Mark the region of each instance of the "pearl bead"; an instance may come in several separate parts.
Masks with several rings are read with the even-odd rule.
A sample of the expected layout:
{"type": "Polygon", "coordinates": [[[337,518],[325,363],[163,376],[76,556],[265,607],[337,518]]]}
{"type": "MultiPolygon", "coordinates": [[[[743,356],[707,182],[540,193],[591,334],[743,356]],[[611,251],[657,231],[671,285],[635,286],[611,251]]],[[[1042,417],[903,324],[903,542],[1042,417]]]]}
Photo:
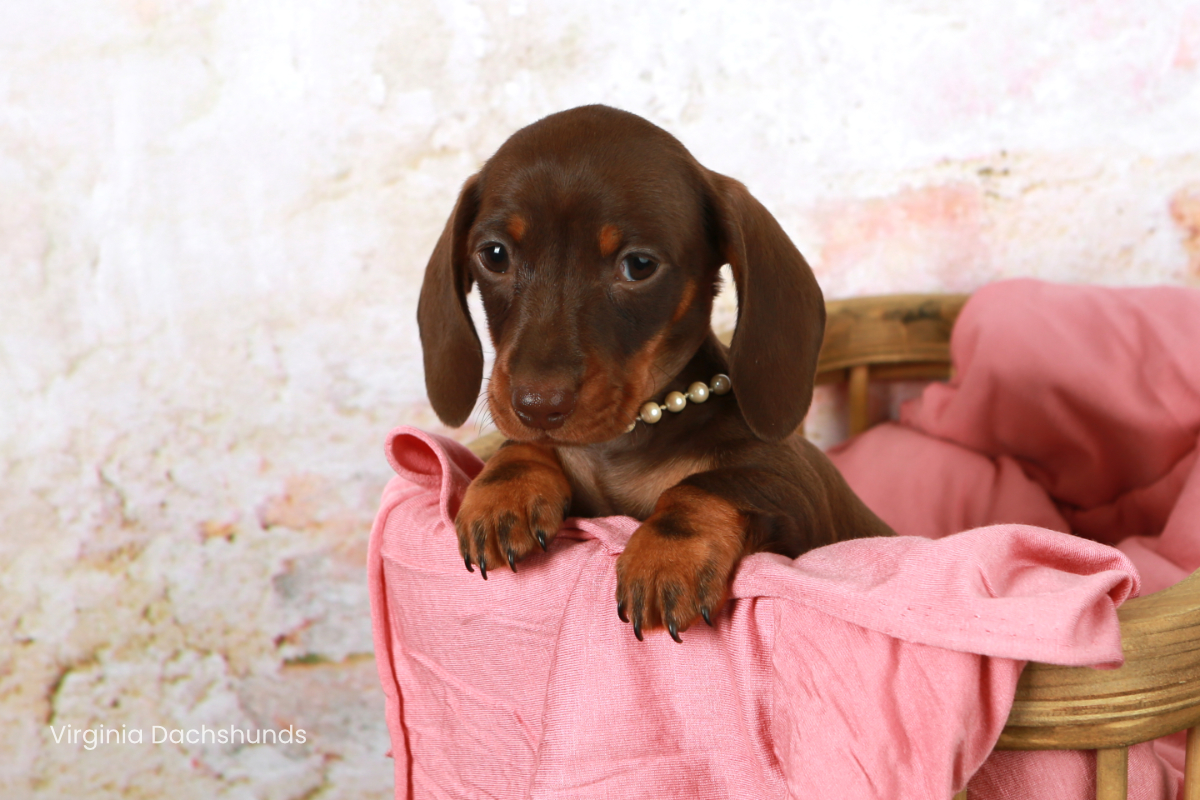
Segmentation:
{"type": "Polygon", "coordinates": [[[661,405],[653,401],[648,401],[640,407],[638,417],[627,427],[626,432],[632,431],[639,419],[649,424],[654,424],[662,419],[664,410],[669,410],[675,413],[681,412],[687,405],[689,400],[694,403],[703,403],[712,395],[725,395],[733,388],[730,378],[724,374],[717,374],[712,378],[710,386],[698,381],[690,385],[686,394],[675,390],[668,394],[661,405]]]}
{"type": "Polygon", "coordinates": [[[662,410],[657,403],[650,401],[641,406],[639,415],[642,420],[650,425],[658,422],[662,418],[663,414],[662,410]]]}

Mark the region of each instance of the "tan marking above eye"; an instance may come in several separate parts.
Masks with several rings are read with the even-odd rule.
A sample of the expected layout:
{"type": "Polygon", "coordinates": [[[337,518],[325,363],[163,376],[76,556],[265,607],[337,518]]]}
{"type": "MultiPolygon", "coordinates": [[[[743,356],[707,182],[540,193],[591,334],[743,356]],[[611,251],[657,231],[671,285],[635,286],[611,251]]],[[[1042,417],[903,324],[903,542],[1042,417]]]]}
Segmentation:
{"type": "Polygon", "coordinates": [[[606,257],[610,256],[616,251],[620,244],[622,238],[621,233],[615,225],[611,224],[606,224],[600,230],[598,240],[601,254],[606,257]]]}
{"type": "Polygon", "coordinates": [[[528,228],[528,224],[525,218],[519,215],[514,215],[509,218],[506,228],[507,231],[514,241],[519,243],[526,233],[528,228]]]}

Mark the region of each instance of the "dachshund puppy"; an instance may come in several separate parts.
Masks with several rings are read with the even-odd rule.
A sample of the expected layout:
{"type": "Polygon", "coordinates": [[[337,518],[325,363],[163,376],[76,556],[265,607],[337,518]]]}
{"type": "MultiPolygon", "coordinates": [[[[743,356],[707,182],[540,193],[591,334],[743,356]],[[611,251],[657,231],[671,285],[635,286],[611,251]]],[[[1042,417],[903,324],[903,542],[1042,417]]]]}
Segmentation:
{"type": "Polygon", "coordinates": [[[809,408],[825,319],[823,296],[807,263],[773,217],[739,182],[706,169],[670,134],[634,114],[595,104],[551,115],[515,133],[464,187],[427,266],[418,311],[428,397],[445,424],[461,426],[473,410],[482,382],[483,356],[465,296],[477,284],[497,356],[486,393],[491,416],[508,440],[469,487],[456,518],[459,546],[468,571],[515,564],[553,537],[565,516],[630,515],[643,521],[617,562],[617,612],[640,640],[645,630],[664,626],[675,640],[699,617],[710,623],[726,599],[730,578],[743,555],[764,550],[792,557],[828,543],[893,532],[861,502],[821,451],[794,432],[809,408]],[[728,350],[714,336],[709,321],[722,265],[731,264],[738,299],[738,323],[728,350]]]}

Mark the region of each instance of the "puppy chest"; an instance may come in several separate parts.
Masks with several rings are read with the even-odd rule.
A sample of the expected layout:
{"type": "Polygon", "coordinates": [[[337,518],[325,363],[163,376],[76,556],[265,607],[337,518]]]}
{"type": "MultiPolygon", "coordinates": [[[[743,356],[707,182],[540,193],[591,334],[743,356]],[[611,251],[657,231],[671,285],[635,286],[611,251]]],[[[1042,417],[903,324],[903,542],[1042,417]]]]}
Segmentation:
{"type": "Polygon", "coordinates": [[[649,463],[641,459],[599,461],[586,453],[563,448],[559,453],[563,469],[571,484],[573,493],[572,514],[593,516],[626,515],[642,520],[650,516],[663,493],[690,475],[710,467],[693,459],[672,459],[656,463],[649,463]]]}

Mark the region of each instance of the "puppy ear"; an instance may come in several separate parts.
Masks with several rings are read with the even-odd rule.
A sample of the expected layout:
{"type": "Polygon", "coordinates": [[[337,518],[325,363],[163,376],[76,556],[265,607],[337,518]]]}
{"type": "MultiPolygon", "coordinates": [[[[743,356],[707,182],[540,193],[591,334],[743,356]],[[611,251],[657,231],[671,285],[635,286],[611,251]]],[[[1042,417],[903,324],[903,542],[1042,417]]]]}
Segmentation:
{"type": "Polygon", "coordinates": [[[738,299],[738,318],[730,349],[730,375],[739,406],[749,427],[759,438],[770,441],[785,438],[799,426],[811,403],[815,374],[825,328],[825,307],[822,293],[808,264],[772,215],[737,181],[710,171],[719,236],[724,256],[732,268],[738,299]]]}
{"type": "Polygon", "coordinates": [[[480,341],[471,319],[466,299],[472,280],[467,265],[466,238],[478,210],[478,174],[466,181],[426,268],[418,306],[418,322],[422,347],[427,395],[438,417],[447,425],[457,427],[464,423],[475,406],[482,380],[483,356],[480,341]]]}

